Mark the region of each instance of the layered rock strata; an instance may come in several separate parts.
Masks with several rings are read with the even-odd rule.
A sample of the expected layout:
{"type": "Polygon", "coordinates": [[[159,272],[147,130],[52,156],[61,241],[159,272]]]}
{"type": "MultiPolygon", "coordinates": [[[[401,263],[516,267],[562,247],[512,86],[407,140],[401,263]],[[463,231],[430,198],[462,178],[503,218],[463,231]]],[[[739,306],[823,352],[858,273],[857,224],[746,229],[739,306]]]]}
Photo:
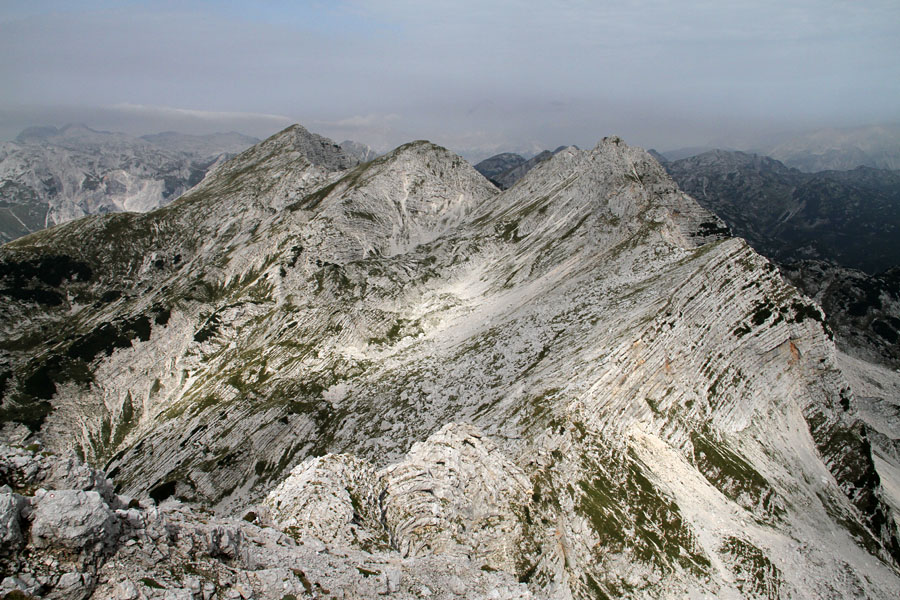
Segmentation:
{"type": "MultiPolygon", "coordinates": [[[[676,186],[650,154],[609,137],[592,150],[563,149],[501,194],[462,160],[428,142],[416,142],[354,169],[327,143],[293,127],[243,154],[170,207],[147,215],[87,220],[23,239],[0,250],[7,276],[20,278],[32,295],[3,306],[4,436],[28,441],[39,436],[52,452],[76,445],[89,460],[103,463],[122,494],[204,503],[222,518],[241,516],[253,503],[266,502],[277,526],[305,541],[403,561],[402,574],[439,565],[463,583],[446,587],[454,593],[524,584],[532,595],[548,597],[894,597],[899,553],[890,488],[881,487],[852,385],[846,380],[819,307],[781,279],[776,269],[676,186]]],[[[335,574],[333,589],[352,590],[335,574]]],[[[400,585],[405,596],[425,595],[400,585]]]]}

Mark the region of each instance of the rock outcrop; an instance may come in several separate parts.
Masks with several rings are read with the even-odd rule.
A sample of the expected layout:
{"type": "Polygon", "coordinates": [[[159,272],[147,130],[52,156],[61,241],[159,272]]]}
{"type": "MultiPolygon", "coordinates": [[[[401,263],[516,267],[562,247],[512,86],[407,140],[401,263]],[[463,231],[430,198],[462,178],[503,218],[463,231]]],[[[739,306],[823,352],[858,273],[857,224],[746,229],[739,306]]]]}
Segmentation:
{"type": "Polygon", "coordinates": [[[376,471],[372,464],[349,455],[332,455],[304,461],[265,499],[279,527],[295,530],[304,538],[315,538],[327,544],[373,546],[396,549],[402,557],[449,556],[483,561],[489,570],[514,572],[534,548],[529,546],[525,520],[531,493],[531,483],[525,474],[475,428],[451,423],[422,442],[415,444],[403,460],[376,471]]]}
{"type": "MultiPolygon", "coordinates": [[[[116,496],[107,500],[94,490],[38,488],[32,496],[27,488],[15,487],[23,496],[7,487],[0,494],[0,570],[0,594],[15,592],[48,599],[107,598],[134,600],[141,598],[183,598],[187,599],[316,597],[375,598],[384,596],[449,598],[470,597],[505,599],[532,597],[525,585],[475,559],[459,556],[406,557],[386,545],[370,552],[354,547],[358,540],[329,539],[326,544],[303,527],[313,519],[329,519],[331,506],[323,502],[295,527],[270,521],[263,506],[246,512],[242,519],[218,519],[174,501],[160,505],[116,496]]],[[[67,468],[88,469],[83,465],[7,446],[0,446],[0,458],[9,469],[4,473],[16,481],[33,481],[28,465],[39,465],[39,470],[59,472],[67,468]]],[[[299,487],[319,485],[307,479],[299,487]]],[[[78,475],[63,479],[75,483],[78,475]]],[[[103,477],[94,470],[94,479],[103,477]]]]}
{"type": "Polygon", "coordinates": [[[360,163],[368,162],[378,157],[379,153],[374,149],[368,145],[350,140],[346,140],[340,143],[340,146],[344,152],[355,159],[360,163]]]}

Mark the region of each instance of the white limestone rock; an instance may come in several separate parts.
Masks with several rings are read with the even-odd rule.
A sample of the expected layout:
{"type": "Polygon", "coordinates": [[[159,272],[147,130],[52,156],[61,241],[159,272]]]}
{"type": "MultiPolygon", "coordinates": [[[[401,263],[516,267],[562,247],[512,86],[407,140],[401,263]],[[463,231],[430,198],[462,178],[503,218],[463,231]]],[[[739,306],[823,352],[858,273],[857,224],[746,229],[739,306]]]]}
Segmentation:
{"type": "MultiPolygon", "coordinates": [[[[450,423],[424,441],[414,445],[404,459],[377,472],[369,463],[348,455],[329,455],[303,462],[265,499],[278,526],[303,539],[313,537],[330,545],[368,547],[388,533],[390,545],[405,557],[440,555],[458,556],[484,562],[487,568],[515,573],[527,553],[534,550],[525,535],[524,517],[532,486],[524,473],[473,426],[450,423]]],[[[387,539],[380,542],[388,548],[387,539]]]]}
{"type": "Polygon", "coordinates": [[[18,301],[0,304],[0,331],[10,333],[4,356],[11,371],[4,408],[48,409],[39,433],[50,452],[79,445],[91,460],[104,464],[127,496],[174,495],[158,507],[142,506],[126,516],[129,532],[98,569],[106,579],[94,594],[110,596],[125,572],[146,596],[144,577],[173,590],[190,588],[181,564],[201,566],[220,587],[263,589],[247,572],[266,570],[274,583],[286,564],[303,572],[290,580],[311,595],[338,590],[347,597],[374,597],[393,586],[399,596],[485,596],[495,588],[512,597],[523,589],[539,597],[788,597],[897,596],[896,538],[852,390],[840,369],[819,308],[783,281],[773,267],[737,239],[723,239],[720,222],[681,192],[650,155],[610,137],[591,150],[564,149],[501,194],[447,152],[424,143],[411,144],[356,170],[336,171],[309,161],[287,130],[218,170],[196,190],[160,213],[79,221],[3,247],[0,259],[21,266],[34,258],[64,251],[90,267],[92,277],[47,288],[65,299],[53,309],[18,301]],[[20,404],[38,357],[48,357],[47,373],[89,371],[92,383],[63,380],[45,404],[20,404]],[[262,501],[276,487],[281,504],[272,516],[296,523],[282,531],[228,518],[262,501]],[[216,530],[241,543],[210,544],[216,530]],[[210,514],[174,498],[208,503],[210,514]],[[111,328],[123,339],[106,348],[111,328]],[[123,296],[101,302],[113,287],[123,296]]]}
{"type": "Polygon", "coordinates": [[[33,518],[30,530],[30,543],[37,548],[64,548],[78,552],[96,552],[113,547],[119,533],[119,521],[98,492],[86,492],[79,490],[51,490],[38,492],[35,496],[33,518]]]}
{"type": "Polygon", "coordinates": [[[384,487],[380,508],[394,544],[404,557],[434,554],[460,555],[483,561],[490,568],[515,573],[531,548],[525,533],[525,515],[532,491],[530,482],[522,470],[513,463],[476,428],[469,425],[450,423],[424,441],[414,444],[404,460],[386,467],[380,474],[384,487]]]}
{"type": "Polygon", "coordinates": [[[123,134],[97,131],[78,125],[69,125],[62,128],[29,128],[14,141],[0,145],[0,194],[10,218],[0,229],[0,242],[5,242],[50,226],[88,215],[122,211],[148,211],[168,204],[203,178],[207,170],[222,153],[246,148],[255,142],[251,139],[207,139],[203,150],[196,144],[188,151],[176,143],[162,145],[123,134]]]}
{"type": "Polygon", "coordinates": [[[374,468],[366,462],[348,455],[327,455],[323,457],[308,460],[294,468],[289,476],[266,497],[266,505],[271,508],[273,519],[281,529],[291,531],[301,539],[315,538],[328,545],[345,546],[366,543],[378,536],[380,532],[370,530],[366,525],[375,509],[373,505],[376,479],[374,468]]]}
{"type": "Polygon", "coordinates": [[[0,492],[0,549],[0,553],[8,554],[17,551],[24,543],[22,513],[25,503],[24,498],[17,494],[0,492]]]}

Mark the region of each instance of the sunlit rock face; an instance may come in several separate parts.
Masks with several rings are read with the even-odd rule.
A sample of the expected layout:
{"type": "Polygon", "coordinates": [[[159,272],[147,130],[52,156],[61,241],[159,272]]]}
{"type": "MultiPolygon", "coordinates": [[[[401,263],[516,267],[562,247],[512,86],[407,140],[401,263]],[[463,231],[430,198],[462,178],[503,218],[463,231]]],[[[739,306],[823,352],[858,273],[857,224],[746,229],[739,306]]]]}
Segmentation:
{"type": "MultiPolygon", "coordinates": [[[[289,580],[309,595],[320,587],[357,598],[380,593],[445,597],[597,597],[893,597],[899,584],[891,489],[882,488],[851,384],[843,374],[820,308],[783,281],[775,269],[678,188],[649,153],[608,137],[591,150],[562,149],[502,194],[461,159],[427,141],[408,144],[360,166],[330,142],[294,126],[222,165],[197,188],[160,211],[83,220],[19,240],[0,249],[3,280],[18,282],[3,306],[4,437],[26,443],[38,436],[50,452],[74,447],[113,479],[118,494],[190,503],[165,517],[194,532],[197,550],[180,550],[140,572],[162,586],[204,587],[211,577],[163,570],[164,562],[198,554],[210,569],[231,559],[256,594],[289,580]],[[198,524],[193,503],[209,506],[217,514],[198,524]]],[[[147,588],[148,583],[111,577],[106,584],[147,588]]]]}

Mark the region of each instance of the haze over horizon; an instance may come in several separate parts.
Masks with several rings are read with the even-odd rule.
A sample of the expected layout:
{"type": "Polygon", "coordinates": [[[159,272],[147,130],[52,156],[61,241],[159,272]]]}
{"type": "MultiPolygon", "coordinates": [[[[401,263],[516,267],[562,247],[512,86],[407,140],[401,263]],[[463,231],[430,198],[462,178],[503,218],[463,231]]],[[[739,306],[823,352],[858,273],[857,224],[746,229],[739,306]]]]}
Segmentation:
{"type": "Polygon", "coordinates": [[[471,158],[506,150],[529,152],[571,143],[589,148],[605,135],[618,134],[633,144],[661,149],[714,144],[740,146],[779,132],[900,121],[900,4],[893,0],[855,2],[799,0],[720,3],[635,0],[604,6],[577,0],[559,3],[443,1],[432,2],[347,0],[331,2],[119,2],[92,0],[75,5],[59,1],[0,4],[0,78],[0,139],[13,139],[25,126],[76,123],[139,135],[167,130],[198,133],[234,130],[261,138],[295,122],[338,141],[350,138],[384,150],[414,139],[427,138],[471,158]]]}

